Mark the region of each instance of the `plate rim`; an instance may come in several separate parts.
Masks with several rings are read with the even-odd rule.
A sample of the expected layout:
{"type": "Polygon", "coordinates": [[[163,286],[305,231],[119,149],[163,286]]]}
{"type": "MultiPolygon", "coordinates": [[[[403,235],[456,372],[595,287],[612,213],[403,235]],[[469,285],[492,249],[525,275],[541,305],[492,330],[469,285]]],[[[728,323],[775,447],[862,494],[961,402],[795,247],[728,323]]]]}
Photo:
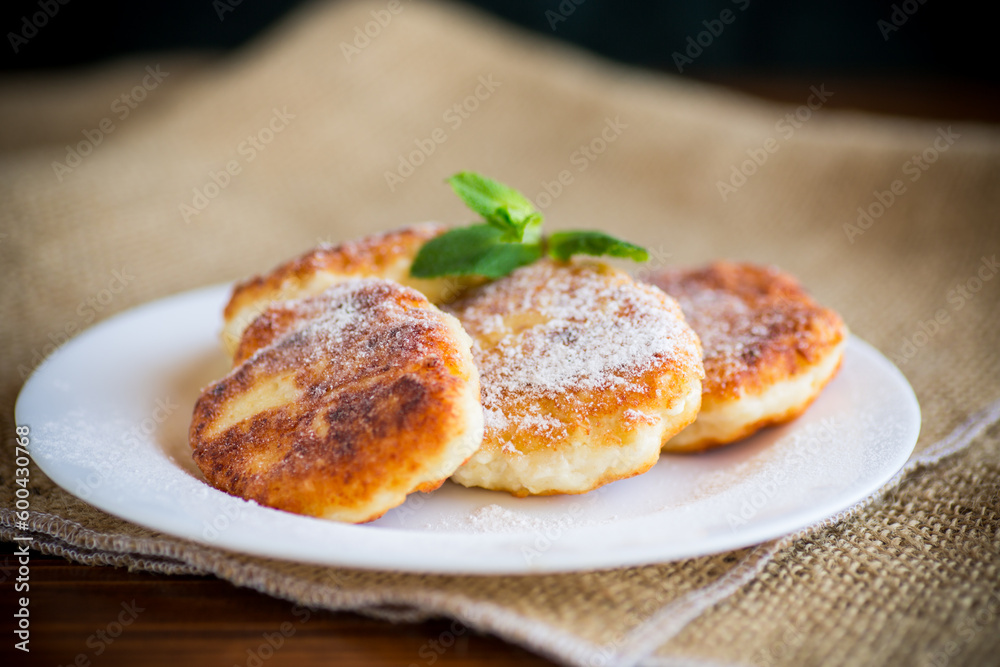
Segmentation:
{"type": "MultiPolygon", "coordinates": [[[[420,573],[444,573],[488,575],[572,572],[609,569],[675,561],[747,547],[808,528],[867,498],[885,485],[908,461],[917,443],[922,423],[921,409],[911,385],[899,369],[871,344],[852,334],[848,339],[844,354],[865,355],[889,375],[903,393],[900,397],[914,412],[915,422],[909,424],[909,443],[897,451],[892,463],[886,466],[878,482],[852,495],[853,499],[834,511],[802,522],[800,511],[785,516],[783,521],[770,521],[742,531],[743,539],[733,541],[731,534],[701,541],[701,547],[686,549],[664,549],[662,544],[632,545],[625,555],[612,550],[596,553],[574,554],[562,549],[555,555],[526,565],[523,560],[504,563],[456,563],[446,557],[407,562],[377,549],[354,554],[350,550],[320,559],[293,554],[236,539],[228,532],[229,538],[218,543],[160,523],[151,525],[126,507],[108,503],[103,497],[83,499],[71,490],[72,480],[62,483],[66,476],[49,461],[39,461],[32,449],[32,460],[55,484],[74,497],[122,520],[203,546],[235,551],[249,555],[286,561],[371,570],[387,570],[420,573]]],[[[63,359],[126,321],[193,299],[220,300],[232,287],[232,283],[221,283],[176,293],[124,310],[96,323],[58,348],[38,365],[20,389],[15,404],[15,424],[31,424],[26,414],[28,402],[40,388],[41,382],[63,359]]],[[[280,512],[292,528],[304,529],[312,522],[319,522],[324,531],[343,532],[348,539],[354,530],[376,533],[366,541],[376,543],[405,534],[410,542],[429,543],[431,550],[446,553],[450,541],[466,542],[471,535],[485,547],[504,543],[531,534],[526,532],[497,534],[418,531],[382,526],[376,529],[291,514],[270,508],[255,506],[265,512],[280,512]]],[[[594,527],[577,527],[569,531],[580,540],[595,531],[594,527]]],[[[209,486],[209,492],[232,497],[209,486]]],[[[208,486],[203,480],[193,478],[196,482],[208,486]]],[[[646,517],[633,517],[630,522],[646,517]]]]}

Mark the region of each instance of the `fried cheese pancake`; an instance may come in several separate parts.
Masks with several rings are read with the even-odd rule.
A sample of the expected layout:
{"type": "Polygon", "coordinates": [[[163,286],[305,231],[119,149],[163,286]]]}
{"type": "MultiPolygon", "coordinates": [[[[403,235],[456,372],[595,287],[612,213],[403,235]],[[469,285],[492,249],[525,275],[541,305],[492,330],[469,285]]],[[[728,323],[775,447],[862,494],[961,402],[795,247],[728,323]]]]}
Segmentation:
{"type": "Polygon", "coordinates": [[[786,422],[802,413],[839,369],[848,332],[839,314],[816,303],[793,277],[774,268],[721,261],[699,269],[669,269],[656,272],[646,280],[677,299],[687,319],[700,338],[704,349],[705,378],[701,411],[694,423],[665,443],[663,451],[672,452],[701,450],[742,439],[766,426],[786,422]]]}
{"type": "Polygon", "coordinates": [[[211,485],[236,496],[290,512],[355,523],[373,520],[404,501],[409,492],[434,490],[480,447],[483,429],[478,375],[470,350],[472,342],[454,317],[440,311],[414,290],[383,279],[351,279],[306,299],[273,303],[248,327],[245,338],[257,344],[227,376],[206,388],[196,404],[189,435],[195,461],[211,485]]]}
{"type": "Polygon", "coordinates": [[[237,284],[224,312],[225,323],[222,335],[223,345],[230,356],[234,356],[244,329],[272,302],[312,296],[339,282],[355,277],[372,277],[388,279],[413,288],[425,295],[433,303],[441,303],[452,299],[460,283],[455,278],[423,279],[409,277],[409,269],[422,244],[446,231],[447,227],[437,223],[424,223],[335,245],[322,245],[278,267],[265,276],[258,276],[237,284]]]}
{"type": "Polygon", "coordinates": [[[700,344],[674,301],[657,289],[633,281],[627,274],[597,262],[563,263],[543,260],[474,290],[446,308],[456,315],[473,340],[473,354],[480,372],[485,423],[484,445],[451,478],[460,484],[506,491],[516,496],[583,493],[613,481],[643,473],[657,462],[662,442],[694,421],[700,404],[702,370],[700,344]]]}

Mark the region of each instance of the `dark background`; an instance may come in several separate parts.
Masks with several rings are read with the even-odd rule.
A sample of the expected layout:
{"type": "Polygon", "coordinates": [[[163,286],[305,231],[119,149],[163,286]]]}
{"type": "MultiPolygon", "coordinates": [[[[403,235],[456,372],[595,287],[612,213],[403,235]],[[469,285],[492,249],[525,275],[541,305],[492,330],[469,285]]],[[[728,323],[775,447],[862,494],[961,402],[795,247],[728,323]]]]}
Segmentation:
{"type": "MultiPolygon", "coordinates": [[[[559,12],[560,0],[466,0],[509,21],[626,62],[661,69],[675,69],[670,54],[685,47],[685,39],[705,29],[701,22],[716,18],[727,6],[740,15],[693,64],[690,72],[764,70],[794,73],[821,70],[845,72],[946,76],[996,80],[995,27],[992,20],[962,3],[927,0],[896,1],[844,0],[823,3],[751,0],[702,0],[687,2],[616,2],[600,0],[561,0],[574,11],[552,29],[546,11],[559,12]],[[876,21],[889,18],[894,4],[918,9],[899,30],[884,39],[876,21]]],[[[15,55],[8,33],[21,33],[23,19],[41,11],[38,0],[4,0],[0,16],[4,35],[2,66],[5,70],[91,63],[131,52],[182,48],[223,49],[237,47],[301,4],[302,0],[186,0],[106,1],[70,0],[63,6],[56,0],[40,0],[59,10],[15,55]],[[219,19],[218,3],[229,3],[233,7],[219,19]]]]}
{"type": "MultiPolygon", "coordinates": [[[[983,4],[932,0],[844,0],[819,3],[776,0],[694,0],[686,2],[613,2],[609,0],[464,0],[512,23],[559,40],[571,42],[610,58],[656,70],[679,73],[672,54],[685,50],[688,39],[707,29],[702,22],[714,20],[727,7],[738,16],[681,74],[747,89],[768,96],[798,102],[803,83],[837,82],[842,93],[835,106],[850,106],[853,93],[871,109],[906,113],[909,99],[921,100],[923,111],[1000,121],[995,26],[983,4]],[[890,19],[895,9],[907,21],[885,37],[877,22],[890,19]],[[565,21],[552,20],[562,10],[565,21]]],[[[301,4],[303,0],[105,0],[3,0],[0,17],[5,42],[0,47],[0,73],[93,64],[138,52],[172,50],[225,51],[247,42],[301,4]],[[15,52],[10,35],[26,35],[24,21],[42,12],[42,5],[59,10],[15,52]]]]}

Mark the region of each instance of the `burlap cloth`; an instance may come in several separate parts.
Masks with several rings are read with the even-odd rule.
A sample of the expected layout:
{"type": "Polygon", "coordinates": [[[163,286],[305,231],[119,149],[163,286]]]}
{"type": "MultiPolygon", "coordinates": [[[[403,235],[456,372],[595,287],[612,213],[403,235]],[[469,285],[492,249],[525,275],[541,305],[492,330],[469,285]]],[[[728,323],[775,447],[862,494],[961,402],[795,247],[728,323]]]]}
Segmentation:
{"type": "Polygon", "coordinates": [[[550,227],[604,228],[652,248],[655,263],[692,263],[723,256],[775,263],[799,275],[820,299],[840,310],[854,332],[895,359],[916,389],[924,417],[915,459],[882,495],[811,531],[760,547],[682,562],[596,573],[514,577],[429,576],[323,568],[247,557],[157,534],[103,514],[52,485],[37,468],[32,474],[33,547],[78,561],[170,573],[205,573],[303,604],[409,620],[444,614],[569,664],[981,664],[996,660],[1000,644],[1000,359],[1000,285],[993,259],[1000,250],[1000,134],[992,127],[816,111],[804,122],[778,124],[793,108],[774,106],[679,79],[619,68],[514,32],[456,7],[404,3],[378,31],[371,23],[388,5],[378,2],[311,6],[258,42],[219,62],[148,58],[93,71],[3,83],[0,95],[0,256],[4,279],[0,315],[4,356],[1,536],[11,539],[13,403],[24,376],[68,329],[165,295],[258,272],[315,244],[428,219],[465,223],[470,217],[441,180],[458,169],[475,169],[510,182],[544,205],[550,227]],[[180,211],[233,159],[241,169],[195,216],[180,211]],[[67,143],[75,147],[108,116],[116,127],[68,173],[67,143]],[[725,199],[717,184],[767,144],[767,160],[725,199]],[[124,119],[113,100],[133,90],[158,65],[166,73],[124,119]],[[870,210],[898,178],[905,187],[882,212],[857,228],[859,206],[870,210]],[[116,270],[134,276],[108,303],[82,307],[110,287],[116,270]],[[269,126],[284,126],[250,159],[245,139],[269,126]],[[566,170],[573,180],[549,200],[539,195],[566,170]],[[366,28],[376,36],[344,50],[366,28]],[[385,172],[396,172],[403,181],[390,187],[385,172]]]}

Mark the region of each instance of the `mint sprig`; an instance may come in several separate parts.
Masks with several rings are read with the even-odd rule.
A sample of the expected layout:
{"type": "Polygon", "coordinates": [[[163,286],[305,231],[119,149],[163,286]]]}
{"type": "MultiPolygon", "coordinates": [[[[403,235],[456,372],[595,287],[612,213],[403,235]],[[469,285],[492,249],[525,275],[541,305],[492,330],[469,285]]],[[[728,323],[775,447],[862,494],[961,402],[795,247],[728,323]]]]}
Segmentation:
{"type": "Polygon", "coordinates": [[[542,217],[534,208],[530,201],[515,190],[503,184],[473,172],[461,172],[450,177],[447,181],[468,207],[481,215],[486,222],[502,232],[502,241],[509,242],[533,243],[539,240],[542,217]]]}
{"type": "Polygon", "coordinates": [[[412,276],[421,278],[445,276],[474,275],[496,278],[506,275],[519,267],[532,263],[541,257],[541,247],[537,244],[502,241],[503,232],[488,224],[478,224],[472,226],[453,229],[425,243],[412,264],[410,271],[412,276]]]}
{"type": "Polygon", "coordinates": [[[644,248],[616,238],[602,232],[592,231],[567,231],[554,233],[548,238],[547,249],[549,255],[557,259],[565,261],[575,254],[584,254],[596,256],[606,255],[631,259],[638,262],[647,261],[649,257],[648,253],[644,248]]]}
{"type": "Polygon", "coordinates": [[[473,172],[460,172],[447,180],[455,192],[470,208],[481,216],[485,222],[451,230],[429,241],[422,246],[410,270],[412,276],[420,278],[467,275],[477,275],[489,278],[499,278],[546,255],[564,262],[575,254],[604,255],[628,258],[639,262],[648,260],[646,249],[597,231],[575,231],[557,232],[547,239],[541,235],[542,216],[525,196],[508,186],[473,172]]]}

